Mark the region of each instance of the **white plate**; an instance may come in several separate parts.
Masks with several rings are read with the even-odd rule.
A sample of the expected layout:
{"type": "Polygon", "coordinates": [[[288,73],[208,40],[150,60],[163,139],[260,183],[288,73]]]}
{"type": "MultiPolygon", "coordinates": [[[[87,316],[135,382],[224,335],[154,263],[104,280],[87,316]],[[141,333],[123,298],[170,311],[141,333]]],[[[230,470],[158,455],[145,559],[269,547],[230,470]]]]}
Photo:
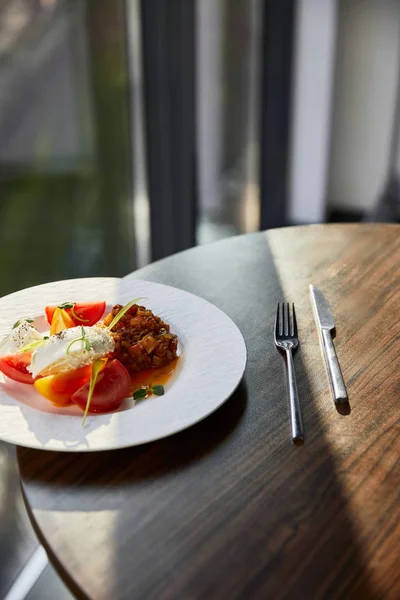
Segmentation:
{"type": "Polygon", "coordinates": [[[171,331],[179,336],[181,357],[176,371],[167,385],[165,395],[161,397],[152,397],[135,405],[127,401],[122,411],[101,415],[90,415],[82,428],[82,413],[77,407],[65,409],[57,408],[41,397],[31,385],[19,384],[3,378],[0,382],[0,439],[18,445],[47,450],[64,451],[98,451],[132,446],[156,440],[178,432],[198,422],[219,408],[237,387],[243,375],[246,362],[246,350],[243,338],[239,330],[229,317],[215,306],[196,296],[175,288],[142,280],[107,278],[90,278],[56,282],[30,288],[0,299],[1,320],[0,327],[0,340],[8,335],[13,324],[21,317],[35,317],[42,314],[46,305],[70,301],[106,300],[107,304],[126,303],[136,297],[144,296],[143,303],[171,325],[171,331]]]}

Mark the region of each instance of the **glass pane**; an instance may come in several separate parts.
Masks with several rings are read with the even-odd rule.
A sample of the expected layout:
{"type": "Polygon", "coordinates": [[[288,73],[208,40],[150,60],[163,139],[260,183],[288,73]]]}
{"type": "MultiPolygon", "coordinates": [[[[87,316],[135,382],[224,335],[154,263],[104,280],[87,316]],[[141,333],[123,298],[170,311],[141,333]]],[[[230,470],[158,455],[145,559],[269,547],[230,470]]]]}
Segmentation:
{"type": "Polygon", "coordinates": [[[259,226],[258,158],[259,132],[257,115],[260,90],[259,67],[261,28],[261,0],[197,0],[197,103],[199,174],[199,201],[200,221],[198,227],[198,241],[202,243],[237,233],[256,231],[259,226]]]}
{"type": "Polygon", "coordinates": [[[134,256],[129,88],[126,34],[125,3],[121,0],[95,0],[5,0],[0,5],[0,193],[1,201],[0,242],[1,246],[0,295],[45,281],[84,276],[123,275],[135,268],[134,256]]]}

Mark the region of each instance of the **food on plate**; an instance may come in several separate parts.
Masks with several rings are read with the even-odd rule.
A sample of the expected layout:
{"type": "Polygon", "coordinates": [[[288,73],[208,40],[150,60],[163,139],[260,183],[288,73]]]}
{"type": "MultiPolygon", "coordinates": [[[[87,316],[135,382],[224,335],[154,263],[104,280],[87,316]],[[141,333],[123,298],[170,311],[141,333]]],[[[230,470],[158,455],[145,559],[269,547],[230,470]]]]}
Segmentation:
{"type": "Polygon", "coordinates": [[[42,340],[42,336],[33,325],[33,319],[22,319],[15,323],[11,332],[10,337],[9,343],[8,347],[10,352],[16,352],[20,350],[25,346],[32,344],[34,342],[42,340]]]}
{"type": "MultiPolygon", "coordinates": [[[[129,370],[133,372],[151,368],[161,367],[176,358],[177,354],[178,342],[177,336],[170,333],[170,327],[157,316],[143,306],[133,304],[111,329],[115,344],[113,355],[129,370]]],[[[117,303],[104,321],[106,325],[111,323],[112,319],[120,312],[123,307],[117,303]]]]}
{"type": "Polygon", "coordinates": [[[143,399],[153,394],[159,396],[165,395],[164,389],[163,385],[157,384],[153,386],[149,385],[145,385],[145,386],[137,389],[133,394],[133,399],[136,401],[143,399]]]}
{"type": "Polygon", "coordinates": [[[109,355],[113,351],[115,346],[113,338],[109,331],[103,327],[96,326],[88,327],[81,326],[67,329],[51,336],[33,351],[31,364],[28,368],[34,378],[38,376],[44,376],[67,372],[81,367],[86,365],[90,365],[98,358],[109,355]]]}
{"type": "Polygon", "coordinates": [[[90,380],[92,369],[92,365],[88,365],[66,372],[62,372],[54,375],[50,375],[37,379],[33,382],[36,389],[40,394],[49,400],[55,405],[60,406],[67,406],[72,404],[71,396],[88,381],[90,380]]]}
{"type": "Polygon", "coordinates": [[[0,356],[0,371],[9,378],[21,383],[33,384],[34,382],[32,375],[28,370],[28,367],[31,361],[31,353],[27,352],[22,352],[20,353],[0,356]]]}
{"type": "Polygon", "coordinates": [[[35,389],[45,398],[60,408],[74,403],[84,411],[84,422],[88,413],[103,413],[119,409],[124,399],[133,394],[134,401],[153,395],[164,395],[164,385],[177,363],[178,337],[170,331],[169,325],[147,308],[138,304],[138,298],[123,306],[117,303],[102,321],[105,310],[105,301],[88,303],[74,302],[46,306],[45,315],[50,327],[48,335],[39,332],[31,318],[20,319],[14,326],[8,339],[9,354],[0,356],[0,370],[5,376],[18,382],[34,384],[35,389]]]}
{"type": "Polygon", "coordinates": [[[57,307],[53,315],[52,320],[50,326],[50,335],[56,334],[66,329],[75,327],[75,323],[70,316],[64,309],[57,307]]]}
{"type": "MultiPolygon", "coordinates": [[[[110,361],[98,375],[96,384],[91,398],[90,407],[90,412],[109,412],[118,409],[121,403],[121,398],[124,399],[130,395],[131,384],[131,380],[128,372],[125,368],[118,360],[115,359],[110,361]]],[[[72,395],[72,401],[83,409],[86,408],[90,384],[88,381],[72,395]]]]}
{"type": "Polygon", "coordinates": [[[106,306],[105,300],[100,302],[65,302],[59,306],[55,305],[47,306],[45,308],[46,319],[51,326],[53,317],[57,309],[63,310],[68,314],[75,325],[80,325],[93,326],[101,319],[104,314],[106,306]]]}

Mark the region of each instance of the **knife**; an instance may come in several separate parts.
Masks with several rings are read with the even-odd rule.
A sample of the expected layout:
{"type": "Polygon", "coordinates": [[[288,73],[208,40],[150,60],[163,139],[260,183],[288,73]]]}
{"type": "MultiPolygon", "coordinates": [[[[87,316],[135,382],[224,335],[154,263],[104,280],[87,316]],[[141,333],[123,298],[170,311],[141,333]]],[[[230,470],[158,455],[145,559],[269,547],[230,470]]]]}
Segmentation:
{"type": "Polygon", "coordinates": [[[348,403],[348,398],[346,388],[343,379],[332,338],[332,332],[335,328],[333,313],[330,306],[323,293],[314,285],[310,285],[311,302],[317,327],[320,335],[320,340],[324,355],[332,393],[335,403],[339,404],[348,403]]]}

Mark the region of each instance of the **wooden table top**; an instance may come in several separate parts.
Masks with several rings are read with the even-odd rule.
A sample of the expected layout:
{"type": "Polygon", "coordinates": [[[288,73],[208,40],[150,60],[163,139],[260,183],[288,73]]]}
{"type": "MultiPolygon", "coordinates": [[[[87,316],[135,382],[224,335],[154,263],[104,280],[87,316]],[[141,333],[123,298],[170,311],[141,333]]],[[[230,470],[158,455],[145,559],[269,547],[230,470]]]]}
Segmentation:
{"type": "Polygon", "coordinates": [[[289,228],[233,238],[186,252],[139,270],[133,277],[168,283],[203,296],[224,310],[240,327],[248,347],[248,363],[243,383],[227,403],[203,422],[170,438],[132,449],[80,455],[18,449],[23,491],[32,521],[56,568],[77,596],[97,599],[217,599],[342,598],[381,599],[400,597],[400,382],[399,371],[400,343],[400,226],[362,224],[289,228]],[[274,346],[272,333],[277,301],[295,301],[301,345],[294,358],[306,437],[304,446],[291,444],[284,361],[274,346]],[[307,290],[310,282],[321,288],[332,305],[337,327],[336,348],[348,391],[351,410],[340,414],[333,405],[307,290]]]}

